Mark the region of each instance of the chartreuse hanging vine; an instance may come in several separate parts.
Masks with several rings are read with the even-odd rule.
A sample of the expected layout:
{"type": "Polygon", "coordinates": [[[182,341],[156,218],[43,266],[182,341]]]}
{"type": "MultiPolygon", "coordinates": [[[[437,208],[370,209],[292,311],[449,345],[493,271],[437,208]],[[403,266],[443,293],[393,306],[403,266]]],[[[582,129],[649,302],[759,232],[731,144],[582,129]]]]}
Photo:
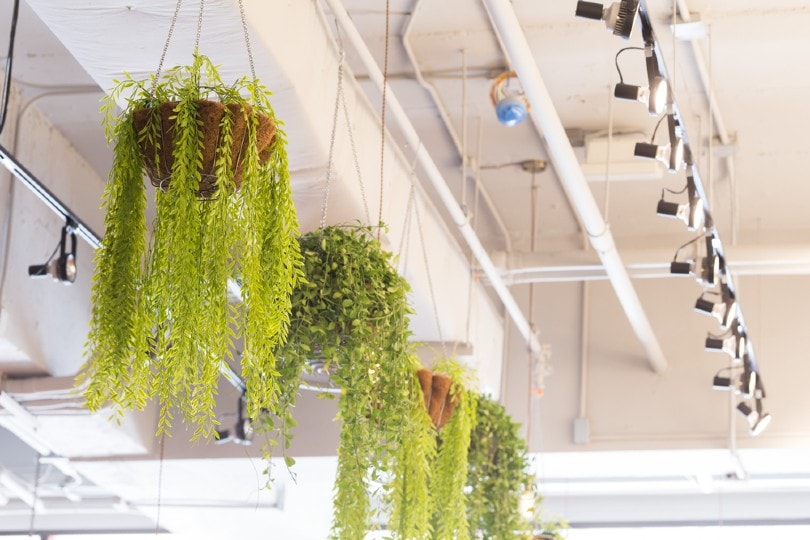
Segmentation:
{"type": "Polygon", "coordinates": [[[106,134],[114,145],[114,162],[104,196],[106,235],[97,257],[92,296],[93,305],[87,346],[89,359],[83,375],[88,384],[85,394],[89,408],[96,411],[110,401],[117,409],[141,408],[155,395],[160,403],[159,433],[168,431],[175,409],[195,428],[195,438],[212,436],[217,421],[213,411],[221,364],[232,358],[234,339],[243,337],[242,376],[245,381],[247,410],[251,419],[276,410],[279,385],[274,351],[287,334],[292,289],[302,280],[295,208],[292,201],[284,137],[269,101],[269,92],[254,78],[243,78],[225,85],[210,59],[195,52],[191,66],[171,68],[163,77],[138,82],[127,75],[104,101],[106,134]],[[150,244],[146,240],[144,172],[155,186],[156,215],[150,244]],[[228,279],[241,283],[242,302],[236,306],[228,301],[228,279]],[[112,114],[120,100],[124,101],[123,112],[116,117],[112,114]]]}
{"type": "Polygon", "coordinates": [[[470,390],[469,375],[465,368],[452,359],[442,359],[434,365],[434,373],[443,373],[450,377],[452,382],[447,399],[456,403],[455,411],[449,421],[438,434],[438,451],[430,481],[433,533],[433,540],[465,540],[472,538],[466,515],[467,498],[465,493],[468,471],[467,463],[471,434],[476,422],[476,394],[470,390]]]}
{"type": "Polygon", "coordinates": [[[430,489],[430,479],[433,465],[436,458],[436,431],[428,412],[426,397],[417,372],[421,373],[419,360],[414,355],[411,360],[413,366],[411,374],[403,383],[408,389],[409,412],[403,420],[401,441],[396,453],[396,462],[390,487],[390,504],[391,512],[388,522],[388,527],[398,539],[431,539],[431,519],[432,513],[430,489]]]}
{"type": "Polygon", "coordinates": [[[279,403],[284,405],[277,419],[266,417],[265,426],[278,429],[286,447],[289,442],[289,430],[297,389],[297,376],[314,360],[323,364],[335,383],[342,389],[338,404],[338,416],[342,423],[338,453],[338,468],[335,489],[332,536],[341,539],[362,539],[371,526],[373,510],[370,503],[370,484],[382,482],[392,470],[394,454],[400,443],[402,427],[411,411],[413,396],[408,382],[415,376],[408,345],[410,308],[406,296],[410,286],[393,268],[391,254],[383,250],[372,226],[327,226],[303,235],[300,240],[306,280],[293,291],[291,323],[287,341],[277,350],[278,370],[284,374],[285,380],[279,403]]]}
{"type": "Polygon", "coordinates": [[[530,473],[526,441],[519,435],[520,425],[511,420],[503,406],[484,396],[476,395],[476,424],[472,432],[468,456],[468,490],[467,513],[471,530],[477,532],[478,537],[494,540],[508,540],[531,537],[528,520],[520,513],[520,498],[527,493],[535,500],[534,476],[530,473]]]}

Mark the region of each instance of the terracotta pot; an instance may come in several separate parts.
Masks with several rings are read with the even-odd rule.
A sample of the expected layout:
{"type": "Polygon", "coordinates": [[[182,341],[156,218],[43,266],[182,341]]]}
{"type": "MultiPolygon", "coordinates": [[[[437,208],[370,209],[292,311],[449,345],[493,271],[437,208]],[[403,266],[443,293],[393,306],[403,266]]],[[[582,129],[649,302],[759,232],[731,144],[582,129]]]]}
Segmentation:
{"type": "MultiPolygon", "coordinates": [[[[153,186],[164,189],[169,187],[173,158],[175,127],[174,111],[178,102],[161,103],[158,109],[159,113],[161,140],[158,166],[155,162],[155,147],[145,141],[141,145],[144,166],[153,186]]],[[[224,114],[225,105],[217,101],[201,100],[199,106],[203,146],[202,164],[200,168],[201,178],[197,195],[208,198],[216,191],[215,168],[216,151],[220,135],[220,123],[224,114]]],[[[237,191],[241,185],[244,168],[244,146],[247,142],[247,123],[243,108],[250,114],[250,105],[245,105],[227,104],[233,116],[231,152],[234,184],[237,191]]],[[[271,144],[277,128],[270,118],[260,114],[257,129],[257,142],[260,162],[264,165],[270,157],[271,144]]],[[[155,109],[140,109],[133,112],[133,123],[137,132],[143,131],[155,109]]]]}
{"type": "Polygon", "coordinates": [[[434,425],[438,428],[445,405],[445,401],[453,381],[448,376],[434,373],[432,379],[430,403],[429,410],[429,414],[434,425]]]}
{"type": "Polygon", "coordinates": [[[422,368],[417,371],[417,375],[419,380],[424,397],[424,403],[425,407],[429,412],[430,406],[431,393],[432,381],[432,372],[426,368],[422,368]]]}

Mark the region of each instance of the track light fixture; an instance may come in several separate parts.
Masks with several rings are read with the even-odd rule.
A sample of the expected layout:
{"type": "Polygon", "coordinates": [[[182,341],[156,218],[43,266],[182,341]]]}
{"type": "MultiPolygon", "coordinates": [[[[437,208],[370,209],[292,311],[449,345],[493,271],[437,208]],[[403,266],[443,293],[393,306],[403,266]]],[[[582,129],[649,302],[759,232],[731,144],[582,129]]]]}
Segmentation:
{"type": "Polygon", "coordinates": [[[750,398],[755,396],[758,383],[758,374],[753,365],[748,354],[746,353],[743,358],[743,372],[740,377],[740,393],[746,397],[750,398]]]}
{"type": "Polygon", "coordinates": [[[747,339],[747,335],[745,329],[735,321],[730,330],[720,335],[716,335],[709,333],[705,341],[705,350],[712,351],[724,352],[729,355],[735,364],[742,362],[746,353],[747,339]]]}
{"type": "Polygon", "coordinates": [[[513,90],[509,88],[510,81],[517,78],[516,74],[513,70],[509,72],[505,72],[496,77],[490,89],[490,95],[491,101],[496,111],[496,115],[500,123],[508,127],[512,127],[520,123],[527,117],[530,106],[526,97],[522,90],[513,90]]]}
{"type": "Polygon", "coordinates": [[[620,50],[616,56],[616,66],[620,80],[614,88],[614,98],[640,102],[647,106],[649,113],[654,116],[661,116],[671,101],[670,96],[668,82],[661,74],[656,53],[653,45],[649,44],[644,47],[648,84],[644,86],[633,85],[625,83],[618,62],[618,55],[625,51],[639,48],[631,47],[620,50]]]}
{"type": "Polygon", "coordinates": [[[254,433],[254,428],[251,420],[246,415],[246,407],[245,396],[244,391],[238,400],[236,413],[237,419],[232,431],[227,429],[217,430],[217,443],[222,444],[230,442],[245,446],[251,445],[254,433]]]}
{"type": "Polygon", "coordinates": [[[660,116],[671,102],[668,82],[661,73],[656,52],[653,45],[649,44],[645,46],[645,58],[647,71],[649,95],[648,102],[648,111],[651,115],[660,116]]]}
{"type": "Polygon", "coordinates": [[[752,436],[756,436],[763,432],[771,422],[772,418],[769,413],[763,413],[762,400],[757,398],[755,401],[755,407],[753,410],[747,403],[743,402],[738,404],[737,409],[746,419],[749,425],[749,431],[752,436]]]}
{"type": "Polygon", "coordinates": [[[602,4],[593,2],[583,1],[578,1],[576,8],[576,16],[596,20],[604,20],[608,30],[612,31],[615,35],[628,40],[631,35],[639,5],[639,0],[621,0],[620,2],[616,2],[606,8],[602,4]]]}
{"type": "Polygon", "coordinates": [[[730,391],[732,390],[748,398],[756,397],[756,390],[758,378],[758,374],[750,360],[749,356],[745,354],[743,363],[742,372],[739,377],[735,378],[729,375],[721,375],[724,371],[728,371],[741,366],[734,366],[723,368],[714,376],[712,386],[716,390],[730,391]]]}
{"type": "Polygon", "coordinates": [[[66,285],[70,285],[75,281],[77,272],[76,259],[76,243],[75,224],[72,220],[68,219],[65,225],[62,229],[60,241],[47,261],[43,264],[29,266],[28,273],[31,278],[39,278],[52,277],[54,281],[61,282],[66,285]],[[67,237],[69,233],[71,241],[71,247],[69,253],[67,250],[67,237]],[[59,255],[55,258],[57,251],[59,255]]]}
{"type": "Polygon", "coordinates": [[[672,274],[690,275],[695,275],[700,283],[708,287],[716,287],[724,268],[722,257],[716,252],[716,239],[714,235],[707,235],[695,238],[677,250],[674,258],[670,266],[670,270],[672,274]],[[680,250],[690,244],[694,244],[700,247],[700,239],[705,239],[705,245],[704,254],[701,258],[701,248],[696,248],[697,253],[693,258],[682,261],[677,260],[680,250]]]}
{"type": "Polygon", "coordinates": [[[662,190],[662,194],[657,206],[657,211],[658,215],[680,219],[687,225],[688,230],[695,231],[703,226],[705,222],[705,207],[702,198],[698,195],[693,177],[688,175],[686,188],[688,195],[688,202],[681,204],[665,201],[664,196],[665,190],[662,190]]]}
{"type": "Polygon", "coordinates": [[[647,143],[642,142],[636,143],[634,151],[634,156],[644,158],[655,159],[666,165],[669,172],[675,173],[683,166],[684,162],[685,146],[682,136],[682,132],[679,121],[676,119],[674,114],[667,114],[667,118],[669,138],[669,143],[665,145],[656,145],[651,142],[647,143]]]}
{"type": "Polygon", "coordinates": [[[726,283],[721,283],[719,297],[719,301],[712,301],[706,297],[719,294],[715,292],[705,292],[697,301],[695,305],[695,310],[701,312],[716,318],[724,330],[728,329],[737,316],[737,305],[734,293],[726,283]]]}

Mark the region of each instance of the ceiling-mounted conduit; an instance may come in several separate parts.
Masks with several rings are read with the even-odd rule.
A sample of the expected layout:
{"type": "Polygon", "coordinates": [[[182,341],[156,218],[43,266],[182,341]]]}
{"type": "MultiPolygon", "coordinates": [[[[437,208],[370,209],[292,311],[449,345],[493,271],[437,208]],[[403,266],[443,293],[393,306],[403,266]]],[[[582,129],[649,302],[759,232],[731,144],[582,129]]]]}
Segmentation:
{"type": "MultiPolygon", "coordinates": [[[[411,10],[411,14],[402,35],[402,42],[403,48],[413,68],[416,80],[430,95],[448,132],[450,139],[461,159],[463,166],[468,158],[465,154],[465,149],[460,136],[456,131],[450,115],[435,86],[425,78],[413,49],[410,38],[418,12],[423,4],[423,0],[418,0],[411,10]]],[[[479,184],[477,188],[488,208],[504,240],[504,249],[508,252],[512,250],[511,241],[508,229],[501,215],[497,210],[489,192],[484,186],[479,184]]],[[[467,178],[463,177],[461,182],[468,182],[467,178]]]]}
{"type": "MultiPolygon", "coordinates": [[[[540,353],[540,343],[519,306],[501,278],[491,259],[482,245],[465,214],[455,198],[438,168],[426,149],[404,109],[389,86],[386,90],[388,109],[395,119],[410,147],[416,149],[416,158],[425,171],[428,178],[491,284],[520,333],[527,342],[534,353],[540,353]]],[[[381,92],[385,86],[384,77],[372,55],[350,18],[341,0],[326,0],[338,22],[355,49],[368,72],[370,78],[381,92]]]]}
{"type": "Polygon", "coordinates": [[[667,363],[653,330],[616,248],[613,238],[594,198],[537,66],[529,45],[516,14],[509,0],[484,0],[495,28],[504,45],[528,99],[531,104],[530,115],[538,131],[545,137],[551,160],[570,200],[588,234],[591,245],[598,254],[614,289],[636,335],[646,351],[648,361],[653,370],[660,373],[666,369],[667,363]]]}

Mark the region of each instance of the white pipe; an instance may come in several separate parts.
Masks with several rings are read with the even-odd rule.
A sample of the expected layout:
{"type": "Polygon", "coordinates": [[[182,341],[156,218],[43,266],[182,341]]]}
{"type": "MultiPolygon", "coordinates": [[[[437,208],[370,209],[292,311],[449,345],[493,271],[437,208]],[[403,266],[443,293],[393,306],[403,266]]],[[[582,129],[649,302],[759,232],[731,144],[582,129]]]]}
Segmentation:
{"type": "MultiPolygon", "coordinates": [[[[435,163],[425,148],[407,114],[389,85],[386,89],[388,110],[396,120],[409,146],[416,149],[416,157],[445,207],[467,243],[480,266],[520,333],[527,342],[531,351],[538,354],[541,350],[539,341],[513,296],[500,277],[498,271],[481,243],[464,212],[459,205],[435,163]]],[[[339,24],[351,42],[373,81],[381,91],[385,86],[383,75],[372,55],[342,4],[341,0],[326,0],[339,24]]]]}
{"type": "MultiPolygon", "coordinates": [[[[711,76],[702,51],[698,42],[690,39],[689,44],[691,48],[694,60],[694,65],[698,73],[699,79],[707,97],[709,110],[720,144],[727,145],[732,142],[717,100],[711,81],[711,76]]],[[[735,168],[733,155],[727,155],[725,160],[732,191],[732,225],[731,229],[732,245],[736,245],[737,241],[738,209],[738,200],[736,186],[735,168]]],[[[676,0],[677,10],[681,20],[686,24],[692,20],[687,0],[676,0]]]]}
{"type": "MultiPolygon", "coordinates": [[[[404,49],[413,69],[416,80],[430,95],[448,132],[451,140],[462,161],[462,167],[465,171],[468,157],[465,155],[466,145],[460,138],[455,129],[450,115],[436,88],[432,83],[425,79],[410,42],[410,37],[416,16],[422,4],[422,0],[417,0],[412,10],[407,24],[403,32],[401,40],[404,49]]],[[[499,229],[504,240],[505,251],[511,251],[512,247],[511,238],[508,228],[500,213],[496,208],[493,200],[489,192],[483,185],[479,185],[478,189],[499,229]]],[[[466,174],[462,174],[462,181],[465,188],[468,181],[466,174]]],[[[466,137],[466,130],[462,126],[462,137],[466,137]]],[[[462,114],[462,122],[466,122],[466,115],[462,114]]],[[[461,105],[466,106],[466,98],[461,105]]]]}
{"type": "Polygon", "coordinates": [[[589,236],[591,244],[599,256],[621,304],[637,337],[644,347],[649,362],[653,370],[660,373],[666,369],[667,362],[627,272],[616,249],[613,238],[587,183],[535,61],[524,32],[509,0],[484,0],[496,29],[504,44],[523,88],[531,104],[530,115],[537,129],[545,138],[551,159],[569,198],[589,236]]]}

